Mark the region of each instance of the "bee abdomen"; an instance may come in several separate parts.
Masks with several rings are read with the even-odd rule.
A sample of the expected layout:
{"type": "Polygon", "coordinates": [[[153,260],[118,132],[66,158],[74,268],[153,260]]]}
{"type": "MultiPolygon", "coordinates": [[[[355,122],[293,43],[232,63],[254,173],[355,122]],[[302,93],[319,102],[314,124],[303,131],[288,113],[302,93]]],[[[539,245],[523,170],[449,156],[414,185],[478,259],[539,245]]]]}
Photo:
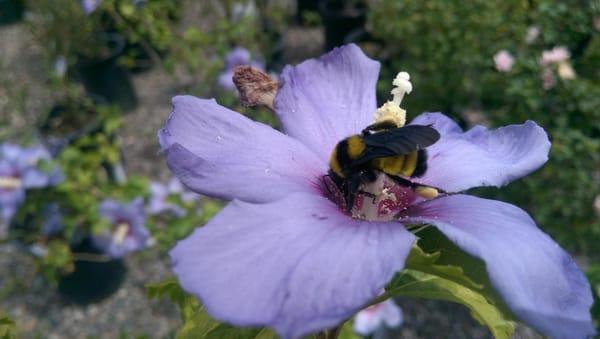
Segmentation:
{"type": "Polygon", "coordinates": [[[359,135],[354,135],[339,142],[333,150],[330,160],[330,169],[335,173],[341,177],[345,177],[345,172],[353,161],[359,158],[364,153],[366,146],[361,136],[359,135]]]}
{"type": "Polygon", "coordinates": [[[414,171],[411,176],[412,177],[420,177],[425,174],[425,173],[427,169],[427,161],[428,157],[426,149],[422,149],[418,151],[417,156],[417,163],[414,171]]]}

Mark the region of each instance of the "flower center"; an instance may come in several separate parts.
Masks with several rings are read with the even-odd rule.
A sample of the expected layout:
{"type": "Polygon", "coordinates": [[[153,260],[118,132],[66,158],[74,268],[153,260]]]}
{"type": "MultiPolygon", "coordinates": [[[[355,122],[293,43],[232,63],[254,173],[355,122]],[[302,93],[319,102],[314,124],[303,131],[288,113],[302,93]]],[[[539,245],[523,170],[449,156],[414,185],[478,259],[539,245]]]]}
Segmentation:
{"type": "Polygon", "coordinates": [[[17,189],[21,187],[22,186],[22,182],[20,178],[12,176],[0,176],[0,189],[11,190],[17,189]]]}
{"type": "MultiPolygon", "coordinates": [[[[390,221],[396,219],[399,214],[407,209],[421,197],[412,187],[402,186],[398,184],[383,173],[377,173],[377,179],[373,182],[361,185],[354,197],[353,205],[349,212],[351,218],[375,221],[390,221]]],[[[344,211],[348,211],[347,203],[343,193],[329,176],[324,176],[324,183],[327,189],[327,197],[335,203],[344,211]]]]}

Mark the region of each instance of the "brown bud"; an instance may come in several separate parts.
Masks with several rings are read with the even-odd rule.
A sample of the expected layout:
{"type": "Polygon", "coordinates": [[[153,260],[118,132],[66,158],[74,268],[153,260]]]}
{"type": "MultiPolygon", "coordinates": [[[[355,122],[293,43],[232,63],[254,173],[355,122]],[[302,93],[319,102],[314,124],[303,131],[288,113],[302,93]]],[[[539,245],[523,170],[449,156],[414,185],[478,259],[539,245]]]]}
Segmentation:
{"type": "Polygon", "coordinates": [[[273,101],[278,89],[278,83],[267,74],[260,70],[251,66],[237,66],[234,70],[233,81],[240,94],[240,100],[243,106],[249,106],[264,105],[273,110],[273,101]]]}

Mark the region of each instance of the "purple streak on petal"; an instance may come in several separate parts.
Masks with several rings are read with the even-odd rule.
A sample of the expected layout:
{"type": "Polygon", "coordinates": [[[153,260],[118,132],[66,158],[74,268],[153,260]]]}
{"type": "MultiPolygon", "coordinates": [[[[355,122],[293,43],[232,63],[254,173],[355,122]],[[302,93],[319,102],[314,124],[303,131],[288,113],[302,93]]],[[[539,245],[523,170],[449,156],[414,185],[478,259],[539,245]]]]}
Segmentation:
{"type": "Polygon", "coordinates": [[[452,241],[468,253],[484,261],[489,275],[494,286],[514,313],[528,324],[548,336],[559,338],[583,338],[594,334],[590,313],[592,298],[590,287],[585,277],[568,254],[555,243],[551,238],[541,231],[526,212],[510,204],[466,195],[452,195],[423,203],[412,208],[409,217],[413,221],[433,224],[452,241]]]}
{"type": "Polygon", "coordinates": [[[327,172],[327,165],[299,142],[263,124],[255,122],[239,114],[219,105],[213,100],[204,100],[189,96],[178,96],[173,99],[174,109],[164,128],[159,131],[159,139],[162,149],[166,152],[167,163],[172,172],[188,187],[198,193],[229,199],[238,199],[251,202],[262,202],[271,201],[296,191],[313,192],[317,190],[322,175],[327,172]]]}
{"type": "Polygon", "coordinates": [[[113,258],[119,258],[131,252],[145,248],[151,235],[145,226],[146,216],[145,218],[143,199],[137,198],[128,204],[109,199],[104,200],[99,207],[99,214],[113,224],[113,229],[105,230],[100,234],[92,236],[92,240],[95,246],[113,258]],[[122,241],[116,241],[115,233],[122,222],[129,226],[127,234],[122,241]]]}
{"type": "Polygon", "coordinates": [[[174,264],[174,271],[185,290],[200,298],[210,314],[218,319],[240,326],[264,325],[275,328],[283,338],[294,338],[336,325],[356,312],[369,301],[380,294],[382,289],[395,273],[403,268],[405,259],[415,238],[400,223],[379,223],[356,220],[343,215],[335,205],[321,196],[303,193],[296,193],[271,203],[257,205],[234,201],[205,226],[196,230],[191,236],[177,244],[170,254],[174,264]]]}
{"type": "Polygon", "coordinates": [[[280,87],[275,100],[275,109],[287,134],[301,141],[320,156],[324,161],[329,161],[330,154],[336,144],[345,137],[358,133],[372,122],[376,107],[375,89],[380,67],[379,63],[369,58],[356,45],[350,44],[333,50],[318,59],[312,59],[295,66],[286,66],[281,74],[280,87]]]}
{"type": "Polygon", "coordinates": [[[503,186],[537,169],[547,161],[550,144],[546,132],[532,120],[520,125],[510,125],[493,130],[489,130],[482,126],[477,126],[463,133],[460,128],[452,120],[440,113],[424,113],[413,120],[410,124],[427,125],[432,124],[441,134],[440,140],[428,148],[428,169],[424,176],[414,181],[441,188],[450,192],[459,192],[472,187],[483,186],[503,186]]]}

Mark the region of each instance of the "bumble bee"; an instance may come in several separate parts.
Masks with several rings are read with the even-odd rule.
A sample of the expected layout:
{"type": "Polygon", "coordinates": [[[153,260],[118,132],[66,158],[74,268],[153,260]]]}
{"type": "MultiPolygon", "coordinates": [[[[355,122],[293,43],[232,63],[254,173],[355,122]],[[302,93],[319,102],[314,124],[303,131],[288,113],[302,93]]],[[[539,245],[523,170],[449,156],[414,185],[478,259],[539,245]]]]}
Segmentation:
{"type": "Polygon", "coordinates": [[[377,178],[378,172],[385,174],[400,185],[413,188],[424,187],[428,186],[413,183],[403,177],[413,178],[422,176],[427,171],[427,153],[425,148],[435,143],[440,137],[439,133],[431,126],[415,125],[400,127],[388,120],[372,124],[365,128],[361,134],[354,135],[344,139],[338,143],[331,154],[329,176],[344,195],[347,211],[350,212],[354,204],[355,197],[362,185],[374,182],[377,178]]]}

